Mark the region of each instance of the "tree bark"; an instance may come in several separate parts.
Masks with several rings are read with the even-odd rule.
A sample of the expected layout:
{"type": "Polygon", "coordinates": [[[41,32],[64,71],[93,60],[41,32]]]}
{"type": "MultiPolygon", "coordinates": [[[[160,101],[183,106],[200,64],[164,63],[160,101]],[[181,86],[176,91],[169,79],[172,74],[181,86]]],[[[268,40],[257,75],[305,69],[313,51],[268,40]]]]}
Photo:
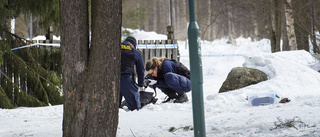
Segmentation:
{"type": "Polygon", "coordinates": [[[308,2],[296,0],[292,3],[294,11],[295,25],[295,30],[297,42],[298,50],[300,50],[302,49],[307,51],[308,52],[310,51],[309,46],[309,36],[312,36],[311,22],[312,22],[310,15],[312,7],[309,6],[310,3],[308,2]]]}
{"type": "Polygon", "coordinates": [[[286,0],[284,6],[285,4],[286,25],[287,23],[287,32],[289,43],[289,49],[292,50],[297,50],[297,43],[295,31],[294,24],[293,10],[292,7],[291,0],[286,0]]]}
{"type": "Polygon", "coordinates": [[[270,0],[265,4],[268,6],[264,7],[266,8],[265,11],[266,11],[265,14],[266,29],[268,33],[268,38],[270,39],[271,45],[271,50],[272,54],[274,52],[276,52],[276,39],[275,34],[272,23],[272,17],[271,0],[270,0]]]}
{"type": "Polygon", "coordinates": [[[274,6],[274,15],[275,25],[274,23],[275,27],[275,36],[276,42],[275,49],[276,53],[278,51],[280,51],[280,47],[281,33],[281,17],[280,2],[277,0],[273,0],[274,6]]]}
{"type": "Polygon", "coordinates": [[[229,40],[227,41],[233,45],[236,45],[236,41],[235,38],[236,40],[235,26],[233,20],[232,8],[229,8],[228,15],[228,38],[229,40]]]}
{"type": "Polygon", "coordinates": [[[251,14],[252,16],[252,22],[254,29],[253,35],[254,34],[253,40],[255,41],[259,41],[261,39],[259,31],[259,26],[257,18],[257,11],[256,7],[257,8],[255,3],[251,3],[253,4],[253,10],[251,14]]]}
{"type": "Polygon", "coordinates": [[[319,53],[319,47],[317,46],[315,34],[315,18],[314,14],[315,10],[314,9],[315,5],[314,0],[311,0],[311,23],[312,21],[311,28],[312,32],[311,39],[313,46],[313,53],[319,53]]]}
{"type": "Polygon", "coordinates": [[[92,43],[90,49],[89,48],[88,4],[87,0],[70,1],[64,0],[60,0],[61,41],[62,55],[63,84],[64,98],[63,131],[63,136],[87,137],[90,136],[116,136],[118,121],[118,116],[120,81],[120,55],[121,27],[121,1],[115,0],[92,0],[92,43]]]}
{"type": "Polygon", "coordinates": [[[284,10],[284,6],[282,6],[282,10],[281,15],[282,13],[281,21],[282,19],[281,24],[282,28],[281,26],[282,39],[283,43],[282,44],[282,51],[287,51],[291,50],[289,48],[289,44],[286,25],[286,18],[284,10]]]}
{"type": "Polygon", "coordinates": [[[61,45],[62,67],[63,88],[64,98],[63,130],[63,137],[77,137],[86,136],[90,127],[87,126],[87,122],[90,121],[87,114],[91,112],[88,111],[89,107],[87,100],[89,97],[89,93],[83,89],[87,82],[86,75],[88,63],[89,41],[89,32],[88,9],[88,0],[78,0],[76,1],[60,0],[60,14],[61,36],[61,45]]]}
{"type": "Polygon", "coordinates": [[[91,119],[88,122],[88,126],[96,130],[91,130],[91,134],[88,136],[116,136],[118,123],[119,100],[120,84],[121,51],[120,49],[121,39],[122,9],[122,5],[121,1],[117,0],[94,0],[92,3],[92,23],[93,27],[92,32],[92,47],[90,52],[89,67],[89,77],[88,83],[86,87],[86,91],[90,92],[90,96],[89,101],[92,104],[88,111],[92,112],[87,117],[91,119]]]}

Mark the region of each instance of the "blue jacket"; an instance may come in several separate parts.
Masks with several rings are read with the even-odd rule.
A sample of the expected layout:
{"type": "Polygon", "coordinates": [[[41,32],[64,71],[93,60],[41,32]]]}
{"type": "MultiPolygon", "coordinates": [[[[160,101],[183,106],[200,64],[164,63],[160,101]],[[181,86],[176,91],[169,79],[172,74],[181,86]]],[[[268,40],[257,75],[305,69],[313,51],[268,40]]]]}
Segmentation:
{"type": "Polygon", "coordinates": [[[158,68],[157,79],[158,80],[156,86],[160,89],[166,94],[167,90],[169,90],[175,92],[179,95],[181,95],[185,93],[185,92],[189,92],[191,89],[191,83],[189,78],[190,76],[190,71],[182,64],[181,63],[174,60],[166,60],[162,62],[162,67],[160,68],[158,68]]]}
{"type": "MultiPolygon", "coordinates": [[[[136,71],[138,79],[138,86],[143,87],[144,83],[144,74],[145,70],[144,68],[144,64],[141,52],[136,49],[133,48],[134,57],[134,61],[136,66],[136,71]]],[[[121,76],[124,77],[129,76],[133,76],[134,74],[135,73],[131,70],[123,70],[125,71],[121,71],[121,76]]]]}
{"type": "Polygon", "coordinates": [[[164,62],[163,60],[162,67],[157,69],[161,70],[159,72],[158,70],[157,79],[160,80],[164,80],[165,73],[166,75],[168,72],[177,73],[177,62],[174,60],[165,60],[164,62]]]}

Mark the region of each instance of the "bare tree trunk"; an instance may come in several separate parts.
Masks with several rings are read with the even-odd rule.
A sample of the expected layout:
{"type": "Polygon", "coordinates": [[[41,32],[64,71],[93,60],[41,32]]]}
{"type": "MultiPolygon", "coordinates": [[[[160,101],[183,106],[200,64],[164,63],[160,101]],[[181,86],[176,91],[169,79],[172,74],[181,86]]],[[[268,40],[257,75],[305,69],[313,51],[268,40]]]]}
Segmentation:
{"type": "Polygon", "coordinates": [[[120,54],[121,26],[121,1],[115,0],[92,0],[92,43],[89,50],[89,37],[88,14],[88,0],[71,1],[65,0],[60,0],[61,41],[63,80],[64,102],[63,127],[63,136],[68,137],[74,136],[77,137],[102,136],[116,136],[118,122],[118,118],[120,74],[120,54]]]}
{"type": "Polygon", "coordinates": [[[272,17],[272,7],[271,9],[272,5],[271,4],[272,0],[269,0],[266,4],[265,15],[266,29],[268,33],[268,36],[271,42],[271,52],[276,52],[276,40],[275,33],[273,28],[272,17]]]}
{"type": "Polygon", "coordinates": [[[275,27],[275,38],[276,40],[275,51],[280,51],[280,47],[281,35],[281,14],[280,5],[280,1],[276,0],[273,0],[274,6],[274,15],[275,25],[274,23],[275,27]]]}
{"type": "Polygon", "coordinates": [[[283,43],[282,44],[282,51],[287,51],[291,50],[289,48],[288,36],[287,33],[286,22],[286,18],[284,10],[285,10],[284,7],[284,5],[280,6],[282,7],[281,10],[282,10],[281,15],[282,13],[281,18],[282,22],[281,20],[281,24],[282,28],[281,26],[282,39],[283,43]]]}
{"type": "Polygon", "coordinates": [[[173,5],[174,11],[176,16],[173,16],[173,17],[176,21],[172,23],[175,25],[175,38],[178,39],[183,39],[183,40],[187,38],[187,35],[184,34],[187,34],[187,17],[188,13],[187,10],[187,4],[186,0],[173,0],[173,5]]]}
{"type": "Polygon", "coordinates": [[[292,2],[292,4],[295,10],[294,15],[295,20],[294,24],[295,26],[295,30],[297,42],[298,50],[304,49],[305,50],[308,52],[310,51],[309,46],[309,36],[313,35],[312,34],[311,23],[312,21],[310,16],[311,10],[312,8],[308,5],[311,3],[297,0],[292,2]]]}
{"type": "Polygon", "coordinates": [[[259,28],[259,24],[258,24],[256,11],[254,10],[252,13],[252,21],[254,28],[254,35],[253,39],[254,41],[258,41],[262,38],[260,38],[259,28]]]}
{"type": "MultiPolygon", "coordinates": [[[[212,17],[212,15],[211,10],[212,12],[211,5],[211,0],[207,0],[207,4],[208,8],[207,9],[208,14],[207,23],[205,24],[209,24],[211,23],[212,17]]],[[[206,33],[207,37],[206,35],[208,41],[209,40],[211,39],[211,36],[210,29],[207,34],[206,33]]],[[[211,25],[209,27],[209,29],[213,28],[211,26],[211,25]]]]}
{"type": "Polygon", "coordinates": [[[311,22],[312,22],[311,26],[312,32],[311,39],[313,46],[313,51],[314,53],[318,53],[319,55],[319,47],[317,46],[315,32],[315,15],[314,17],[315,8],[314,10],[315,5],[314,0],[311,0],[311,22]]]}
{"type": "MultiPolygon", "coordinates": [[[[236,37],[235,28],[233,21],[232,17],[233,19],[233,16],[232,11],[228,11],[228,35],[229,41],[228,39],[229,43],[233,44],[231,45],[236,45],[236,39],[235,41],[236,37]]],[[[233,8],[228,8],[231,9],[233,8]]]]}
{"type": "Polygon", "coordinates": [[[297,50],[297,43],[295,31],[294,26],[294,22],[293,11],[292,7],[291,0],[286,0],[284,5],[285,7],[286,22],[287,26],[287,31],[289,43],[289,49],[292,50],[297,50]]]}

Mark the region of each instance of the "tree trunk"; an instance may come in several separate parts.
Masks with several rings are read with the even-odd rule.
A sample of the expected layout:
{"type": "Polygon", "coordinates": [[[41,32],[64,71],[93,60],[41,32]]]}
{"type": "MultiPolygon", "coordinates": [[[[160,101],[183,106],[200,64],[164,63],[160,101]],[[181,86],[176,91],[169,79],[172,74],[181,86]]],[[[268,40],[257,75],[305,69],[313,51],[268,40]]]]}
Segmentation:
{"type": "Polygon", "coordinates": [[[233,22],[233,15],[231,9],[233,8],[229,8],[230,10],[228,12],[228,38],[230,39],[227,41],[233,45],[236,45],[236,41],[235,38],[236,40],[235,26],[233,22]]]}
{"type": "Polygon", "coordinates": [[[287,32],[286,23],[286,19],[284,10],[284,6],[282,6],[282,10],[281,15],[282,13],[281,21],[282,19],[281,24],[282,28],[281,26],[282,39],[283,43],[282,46],[282,51],[288,51],[290,50],[289,47],[288,37],[287,32]]]}
{"type": "Polygon", "coordinates": [[[75,2],[64,0],[60,0],[61,29],[62,35],[61,37],[63,81],[64,101],[63,136],[87,137],[88,136],[116,136],[118,121],[118,116],[120,81],[120,55],[121,27],[121,1],[115,0],[92,0],[92,43],[89,50],[88,0],[83,0],[75,2]]]}
{"type": "Polygon", "coordinates": [[[63,130],[63,137],[76,137],[87,136],[91,129],[88,127],[87,122],[92,119],[87,117],[88,113],[92,113],[87,109],[94,106],[89,106],[87,101],[90,97],[90,94],[84,90],[84,86],[86,86],[87,82],[86,75],[88,62],[89,42],[89,35],[88,12],[88,1],[86,0],[71,1],[65,0],[60,0],[60,14],[61,36],[61,45],[62,67],[63,88],[64,98],[63,130]]]}
{"type": "Polygon", "coordinates": [[[293,11],[292,7],[291,0],[286,0],[284,6],[285,4],[286,25],[287,23],[287,32],[289,43],[289,49],[292,50],[297,50],[297,43],[295,31],[294,26],[294,22],[293,11]]]}
{"type": "Polygon", "coordinates": [[[292,4],[295,10],[294,14],[294,18],[297,19],[294,23],[295,27],[295,30],[297,41],[298,50],[304,49],[305,50],[308,52],[310,51],[309,46],[309,36],[313,35],[312,34],[311,23],[312,21],[310,15],[312,7],[308,5],[310,4],[309,2],[301,1],[298,0],[293,2],[292,4]]]}
{"type": "MultiPolygon", "coordinates": [[[[209,25],[211,23],[212,17],[212,15],[211,10],[212,12],[211,7],[211,0],[207,0],[207,5],[208,9],[207,7],[208,17],[206,23],[207,24],[209,25]]],[[[209,30],[206,35],[206,39],[209,40],[211,39],[210,30],[209,30]]],[[[209,27],[209,29],[211,29],[211,25],[209,27]]]]}
{"type": "Polygon", "coordinates": [[[276,52],[276,39],[275,34],[272,23],[272,18],[271,1],[268,1],[267,4],[265,11],[266,16],[265,21],[266,19],[266,24],[269,40],[270,38],[271,46],[271,50],[272,54],[274,52],[276,52]]]}
{"type": "Polygon", "coordinates": [[[253,3],[251,4],[255,5],[253,6],[253,10],[251,14],[252,16],[252,22],[254,29],[254,33],[253,33],[254,35],[253,40],[255,41],[259,41],[261,39],[259,31],[259,26],[257,18],[257,12],[256,8],[258,7],[254,7],[257,6],[253,3]]]}
{"type": "Polygon", "coordinates": [[[280,47],[281,33],[281,14],[280,5],[280,1],[276,0],[273,0],[274,6],[274,15],[275,25],[274,23],[275,27],[275,36],[276,42],[275,49],[276,53],[278,51],[280,51],[280,47]]]}
{"type": "Polygon", "coordinates": [[[316,53],[320,54],[319,53],[319,47],[317,46],[315,32],[315,14],[314,16],[315,8],[314,10],[315,5],[314,0],[311,0],[311,23],[312,21],[311,28],[312,32],[311,39],[313,46],[313,53],[317,54],[316,53]]]}
{"type": "Polygon", "coordinates": [[[90,136],[116,136],[118,123],[119,100],[120,84],[121,51],[120,49],[121,35],[122,13],[122,6],[121,1],[117,0],[96,0],[92,2],[92,23],[93,27],[92,32],[92,47],[90,52],[89,69],[90,74],[88,82],[92,84],[87,84],[86,91],[91,92],[89,101],[92,107],[89,108],[90,113],[88,116],[89,120],[88,126],[93,128],[97,128],[97,130],[92,130],[90,136]]]}

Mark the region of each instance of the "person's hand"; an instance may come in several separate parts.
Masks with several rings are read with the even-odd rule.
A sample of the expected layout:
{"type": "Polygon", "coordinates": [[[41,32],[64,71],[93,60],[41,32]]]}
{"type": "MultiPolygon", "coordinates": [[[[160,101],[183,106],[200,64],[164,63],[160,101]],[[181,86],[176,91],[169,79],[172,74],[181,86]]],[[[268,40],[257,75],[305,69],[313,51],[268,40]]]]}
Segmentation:
{"type": "Polygon", "coordinates": [[[138,91],[141,92],[139,91],[144,91],[144,87],[138,87],[138,91]]]}
{"type": "Polygon", "coordinates": [[[149,85],[153,85],[157,83],[157,80],[149,79],[150,83],[149,81],[149,85]]]}
{"type": "Polygon", "coordinates": [[[145,89],[147,86],[156,84],[157,82],[157,80],[149,79],[145,79],[144,84],[145,89]]]}
{"type": "Polygon", "coordinates": [[[149,74],[147,75],[146,76],[144,82],[144,86],[146,89],[147,86],[156,84],[157,82],[156,78],[149,74]]]}

